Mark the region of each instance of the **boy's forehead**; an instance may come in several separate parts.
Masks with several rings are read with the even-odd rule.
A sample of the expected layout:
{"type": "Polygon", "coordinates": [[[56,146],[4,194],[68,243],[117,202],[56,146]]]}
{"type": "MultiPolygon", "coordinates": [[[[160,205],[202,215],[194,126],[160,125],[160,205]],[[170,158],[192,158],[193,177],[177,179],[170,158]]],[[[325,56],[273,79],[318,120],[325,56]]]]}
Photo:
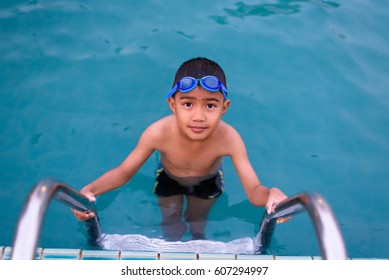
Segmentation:
{"type": "Polygon", "coordinates": [[[181,91],[176,92],[176,96],[180,99],[190,99],[205,100],[209,100],[222,101],[224,100],[224,96],[221,91],[214,92],[210,92],[200,87],[198,87],[193,90],[189,92],[185,93],[179,92],[181,91]]]}

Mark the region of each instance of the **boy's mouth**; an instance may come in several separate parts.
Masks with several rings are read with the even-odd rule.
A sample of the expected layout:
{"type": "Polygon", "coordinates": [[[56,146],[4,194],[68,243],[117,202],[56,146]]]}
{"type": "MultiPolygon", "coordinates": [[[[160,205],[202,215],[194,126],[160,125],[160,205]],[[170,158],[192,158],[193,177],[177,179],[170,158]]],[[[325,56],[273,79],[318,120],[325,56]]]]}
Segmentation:
{"type": "Polygon", "coordinates": [[[200,133],[207,129],[207,127],[201,126],[189,126],[189,127],[192,131],[196,133],[200,133]]]}

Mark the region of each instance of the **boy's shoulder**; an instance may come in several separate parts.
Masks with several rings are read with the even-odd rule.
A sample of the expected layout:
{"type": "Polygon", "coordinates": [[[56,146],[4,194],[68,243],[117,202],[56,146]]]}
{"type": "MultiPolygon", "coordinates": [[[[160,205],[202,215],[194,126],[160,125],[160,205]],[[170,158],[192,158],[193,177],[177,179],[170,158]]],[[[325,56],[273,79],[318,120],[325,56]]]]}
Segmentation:
{"type": "Polygon", "coordinates": [[[168,127],[170,127],[174,119],[173,120],[173,115],[168,115],[156,121],[149,125],[148,129],[159,131],[157,130],[163,130],[167,128],[168,127]]]}
{"type": "Polygon", "coordinates": [[[230,156],[238,154],[241,154],[245,149],[245,145],[243,140],[239,132],[231,125],[225,122],[221,122],[220,127],[221,131],[217,138],[218,138],[218,142],[220,146],[224,150],[225,154],[230,156]]]}
{"type": "Polygon", "coordinates": [[[233,126],[229,124],[224,121],[220,121],[220,125],[219,128],[222,136],[229,137],[227,138],[233,137],[231,138],[240,137],[239,133],[233,126]]]}
{"type": "Polygon", "coordinates": [[[158,138],[161,137],[169,132],[172,124],[173,119],[171,115],[169,115],[158,120],[148,126],[145,131],[149,136],[158,137],[158,138]]]}

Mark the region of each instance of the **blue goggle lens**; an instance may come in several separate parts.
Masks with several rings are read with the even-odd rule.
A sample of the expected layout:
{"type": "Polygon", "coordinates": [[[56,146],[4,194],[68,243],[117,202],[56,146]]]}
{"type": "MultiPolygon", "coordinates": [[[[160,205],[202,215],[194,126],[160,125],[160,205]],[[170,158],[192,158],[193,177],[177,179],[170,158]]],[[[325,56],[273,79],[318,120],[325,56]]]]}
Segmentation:
{"type": "Polygon", "coordinates": [[[201,86],[210,90],[218,91],[221,87],[221,82],[215,77],[209,77],[210,76],[206,77],[202,78],[204,79],[200,79],[200,84],[203,85],[201,86]]]}
{"type": "Polygon", "coordinates": [[[182,78],[177,84],[177,89],[175,90],[178,90],[182,92],[187,92],[193,90],[197,85],[198,81],[195,79],[187,77],[182,78]]]}

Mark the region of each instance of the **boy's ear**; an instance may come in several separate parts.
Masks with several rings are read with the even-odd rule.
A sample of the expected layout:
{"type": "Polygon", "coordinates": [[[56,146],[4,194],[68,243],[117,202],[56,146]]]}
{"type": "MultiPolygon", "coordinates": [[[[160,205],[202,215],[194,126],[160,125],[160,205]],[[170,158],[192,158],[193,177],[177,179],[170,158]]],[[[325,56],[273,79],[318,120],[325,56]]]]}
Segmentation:
{"type": "Polygon", "coordinates": [[[173,114],[175,114],[176,110],[175,109],[175,101],[174,97],[169,97],[168,100],[169,106],[173,114]]]}
{"type": "Polygon", "coordinates": [[[222,114],[223,115],[225,114],[227,110],[230,105],[230,100],[228,99],[229,100],[225,100],[223,103],[222,114]]]}

